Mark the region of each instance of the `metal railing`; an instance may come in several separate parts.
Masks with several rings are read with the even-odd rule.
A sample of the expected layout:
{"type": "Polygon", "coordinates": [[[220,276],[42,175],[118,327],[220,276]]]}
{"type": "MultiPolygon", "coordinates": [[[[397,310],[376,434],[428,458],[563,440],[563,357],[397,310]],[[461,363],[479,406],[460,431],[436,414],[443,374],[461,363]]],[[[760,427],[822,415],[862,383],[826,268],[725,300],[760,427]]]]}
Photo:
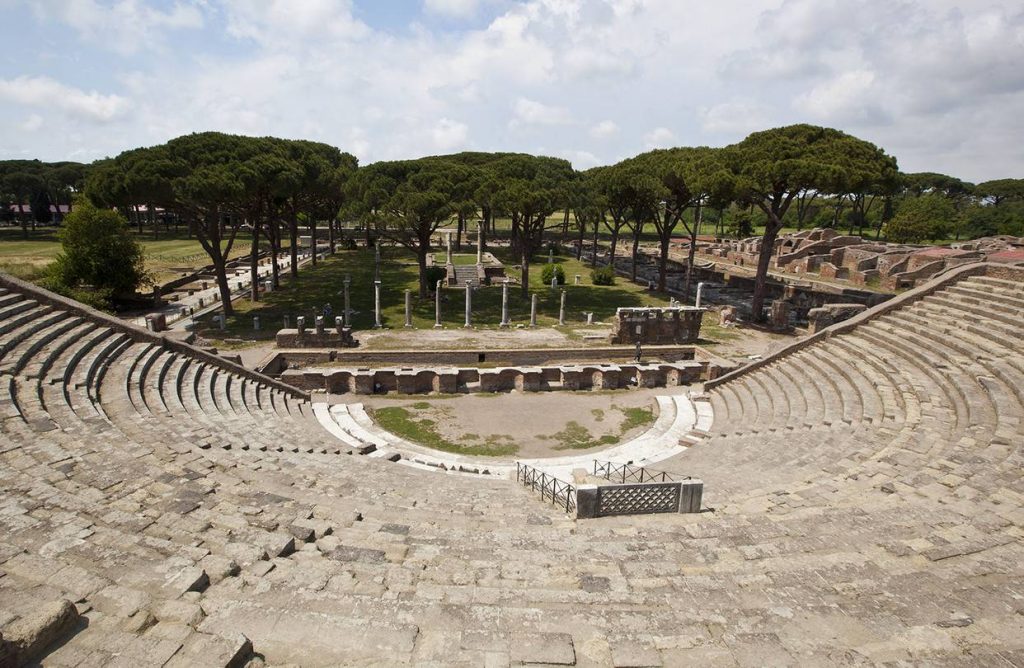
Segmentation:
{"type": "Polygon", "coordinates": [[[692,479],[691,477],[663,471],[658,471],[627,463],[621,464],[613,462],[594,460],[593,476],[602,477],[607,480],[613,480],[623,484],[631,482],[637,483],[660,482],[673,482],[692,479]]]}
{"type": "Polygon", "coordinates": [[[517,462],[516,479],[522,484],[540,492],[542,501],[550,499],[552,504],[563,508],[568,514],[576,511],[576,491],[573,485],[548,474],[531,466],[517,462]]]}

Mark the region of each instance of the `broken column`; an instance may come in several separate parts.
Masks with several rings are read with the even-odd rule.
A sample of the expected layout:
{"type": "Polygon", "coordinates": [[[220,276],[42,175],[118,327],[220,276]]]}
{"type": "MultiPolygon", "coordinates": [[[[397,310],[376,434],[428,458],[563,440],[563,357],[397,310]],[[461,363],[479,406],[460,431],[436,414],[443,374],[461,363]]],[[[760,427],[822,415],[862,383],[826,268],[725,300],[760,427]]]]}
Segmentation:
{"type": "MultiPolygon", "coordinates": [[[[435,287],[435,323],[434,328],[442,328],[441,317],[441,293],[442,281],[438,280],[435,287]]],[[[450,235],[448,236],[449,242],[449,249],[450,247],[450,235]]]]}
{"type": "Polygon", "coordinates": [[[502,310],[500,327],[509,327],[508,298],[508,279],[506,278],[502,285],[502,310]]]}
{"type": "Polygon", "coordinates": [[[347,273],[344,279],[344,309],[343,314],[345,326],[351,327],[352,323],[351,320],[350,297],[349,290],[351,281],[350,277],[347,273]]]}
{"type": "Polygon", "coordinates": [[[407,329],[412,327],[411,306],[411,290],[407,289],[405,292],[405,321],[404,325],[407,329]]]}
{"type": "Polygon", "coordinates": [[[381,280],[374,280],[375,305],[374,312],[375,321],[374,328],[382,328],[381,303],[381,280]]]}
{"type": "Polygon", "coordinates": [[[538,299],[537,294],[531,294],[531,302],[530,327],[537,327],[537,305],[538,299]]]}
{"type": "Polygon", "coordinates": [[[560,300],[559,317],[559,325],[565,325],[565,311],[566,295],[566,291],[563,289],[561,292],[560,300]]]}
{"type": "Polygon", "coordinates": [[[472,294],[473,288],[471,283],[467,283],[465,290],[465,317],[464,328],[472,328],[472,294]]]}

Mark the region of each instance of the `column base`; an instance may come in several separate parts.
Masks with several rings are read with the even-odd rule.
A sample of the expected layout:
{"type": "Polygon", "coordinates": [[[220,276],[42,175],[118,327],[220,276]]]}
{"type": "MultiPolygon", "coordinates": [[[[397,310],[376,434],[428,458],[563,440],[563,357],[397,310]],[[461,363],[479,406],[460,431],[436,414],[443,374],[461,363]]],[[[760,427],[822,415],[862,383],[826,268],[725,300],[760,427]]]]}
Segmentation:
{"type": "Polygon", "coordinates": [[[435,329],[442,329],[444,325],[440,324],[436,324],[432,327],[435,329]]]}

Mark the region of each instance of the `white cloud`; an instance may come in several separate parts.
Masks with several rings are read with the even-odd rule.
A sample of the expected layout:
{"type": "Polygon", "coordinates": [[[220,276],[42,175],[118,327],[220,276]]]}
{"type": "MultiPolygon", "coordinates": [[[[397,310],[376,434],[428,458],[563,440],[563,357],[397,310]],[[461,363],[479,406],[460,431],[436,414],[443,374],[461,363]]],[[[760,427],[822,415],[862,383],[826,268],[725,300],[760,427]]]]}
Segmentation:
{"type": "Polygon", "coordinates": [[[366,25],[354,17],[351,0],[245,0],[222,0],[227,18],[227,32],[234,37],[252,39],[278,50],[290,50],[304,47],[290,42],[294,40],[310,39],[327,48],[323,41],[329,39],[351,40],[367,36],[370,31],[366,25]]]}
{"type": "Polygon", "coordinates": [[[516,125],[564,125],[572,122],[572,116],[567,108],[558,106],[551,106],[525,98],[519,98],[514,106],[515,119],[511,122],[516,125]]]}
{"type": "Polygon", "coordinates": [[[117,95],[103,95],[95,91],[87,92],[61,83],[45,76],[34,77],[22,76],[12,80],[0,79],[0,99],[6,99],[26,106],[59,108],[74,117],[104,122],[112,120],[125,112],[130,104],[127,99],[117,95]]]}
{"type": "Polygon", "coordinates": [[[169,31],[201,28],[205,24],[200,2],[175,2],[165,10],[157,8],[148,3],[137,0],[45,0],[31,5],[38,16],[61,21],[76,30],[86,41],[119,53],[130,54],[147,47],[163,47],[169,31]]]}
{"type": "Polygon", "coordinates": [[[43,125],[44,120],[39,114],[31,114],[19,126],[23,131],[30,132],[34,132],[40,129],[43,125]]]}
{"type": "Polygon", "coordinates": [[[446,118],[442,118],[434,127],[432,131],[432,138],[435,146],[442,151],[453,151],[464,146],[466,142],[468,134],[468,125],[446,118]]]}
{"type": "Polygon", "coordinates": [[[591,127],[589,133],[591,137],[598,139],[604,139],[612,136],[618,133],[619,129],[615,122],[609,120],[604,120],[591,127]]]}
{"type": "Polygon", "coordinates": [[[769,113],[757,104],[752,102],[729,101],[709,107],[701,107],[696,111],[703,130],[709,133],[726,135],[733,138],[738,139],[753,131],[765,128],[768,124],[769,113]]]}
{"type": "Polygon", "coordinates": [[[477,12],[478,6],[478,0],[424,0],[424,6],[427,12],[434,14],[458,18],[467,18],[472,16],[477,12]]]}
{"type": "Polygon", "coordinates": [[[797,97],[793,104],[795,108],[827,123],[845,123],[857,121],[869,121],[882,115],[876,104],[879,97],[874,88],[876,78],[874,73],[868,70],[856,70],[845,72],[832,79],[824,81],[806,93],[797,97]]]}
{"type": "Polygon", "coordinates": [[[560,156],[570,161],[575,169],[582,170],[602,164],[602,160],[592,153],[585,150],[563,150],[558,152],[560,156]]]}
{"type": "Polygon", "coordinates": [[[644,135],[643,140],[645,149],[666,148],[676,145],[676,134],[671,130],[664,127],[658,127],[644,135]]]}

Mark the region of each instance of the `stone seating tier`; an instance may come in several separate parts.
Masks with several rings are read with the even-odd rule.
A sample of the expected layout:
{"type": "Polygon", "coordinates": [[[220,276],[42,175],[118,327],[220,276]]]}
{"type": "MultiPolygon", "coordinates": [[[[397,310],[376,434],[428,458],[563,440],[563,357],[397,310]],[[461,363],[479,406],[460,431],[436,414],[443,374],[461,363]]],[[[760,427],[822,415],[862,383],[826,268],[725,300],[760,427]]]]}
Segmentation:
{"type": "Polygon", "coordinates": [[[916,289],[707,388],[705,398],[676,403],[674,422],[693,423],[686,432],[653,437],[661,444],[686,443],[656,467],[702,477],[708,513],[573,521],[521,488],[488,476],[447,475],[385,461],[384,451],[408,457],[356,409],[351,422],[381,441],[382,457],[356,455],[361,440],[345,443],[320,425],[325,410],[276,382],[106,320],[4,279],[0,289],[0,442],[0,657],[58,665],[242,665],[257,651],[269,664],[568,665],[956,664],[1013,665],[1024,663],[1024,636],[1015,584],[1024,561],[1023,340],[1024,279],[983,267],[944,276],[933,287],[916,289]]]}

